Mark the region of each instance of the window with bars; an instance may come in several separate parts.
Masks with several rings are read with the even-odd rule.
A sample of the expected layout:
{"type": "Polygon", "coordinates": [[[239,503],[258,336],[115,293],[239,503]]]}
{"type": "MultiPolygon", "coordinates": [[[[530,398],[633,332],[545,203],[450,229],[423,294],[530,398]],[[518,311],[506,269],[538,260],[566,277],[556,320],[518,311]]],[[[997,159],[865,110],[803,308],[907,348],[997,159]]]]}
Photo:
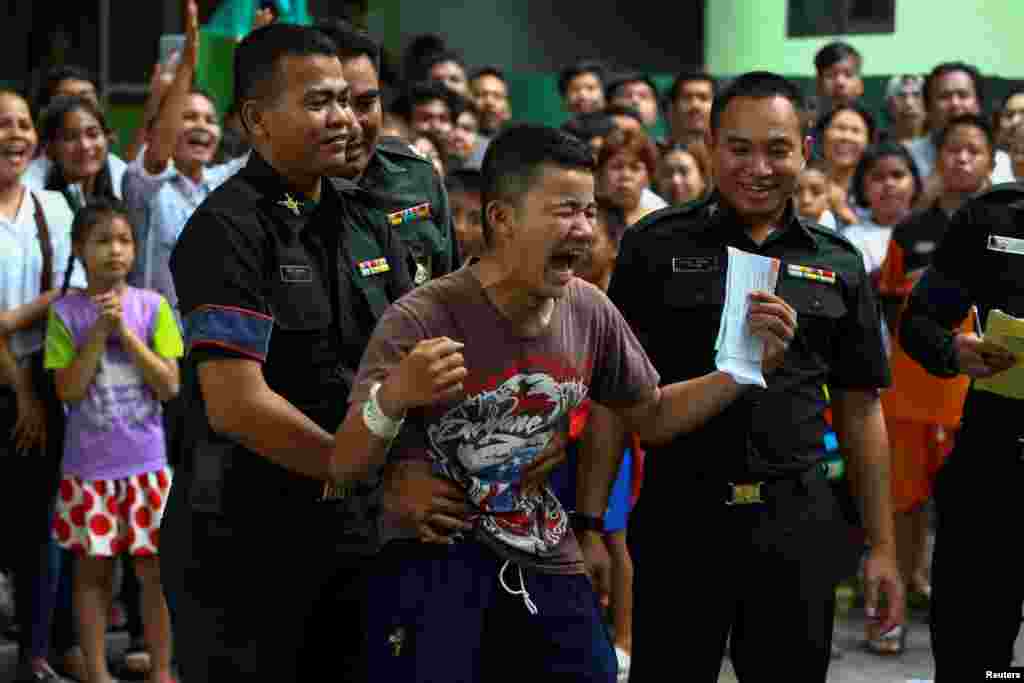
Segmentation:
{"type": "Polygon", "coordinates": [[[787,35],[792,38],[834,35],[891,33],[895,31],[895,0],[787,0],[787,35]]]}

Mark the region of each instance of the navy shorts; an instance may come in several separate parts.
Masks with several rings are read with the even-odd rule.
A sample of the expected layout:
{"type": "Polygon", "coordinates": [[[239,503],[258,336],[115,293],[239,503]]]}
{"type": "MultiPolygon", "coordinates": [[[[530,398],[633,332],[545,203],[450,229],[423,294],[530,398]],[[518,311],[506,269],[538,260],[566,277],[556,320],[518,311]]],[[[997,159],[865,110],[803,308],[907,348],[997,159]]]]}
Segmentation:
{"type": "Polygon", "coordinates": [[[586,575],[543,574],[505,562],[486,546],[476,541],[463,541],[449,547],[397,540],[386,547],[369,579],[367,599],[367,666],[377,680],[398,680],[413,683],[474,683],[492,680],[566,681],[614,683],[617,673],[617,660],[592,587],[586,575]],[[534,610],[529,609],[524,595],[512,595],[524,587],[534,610]]]}

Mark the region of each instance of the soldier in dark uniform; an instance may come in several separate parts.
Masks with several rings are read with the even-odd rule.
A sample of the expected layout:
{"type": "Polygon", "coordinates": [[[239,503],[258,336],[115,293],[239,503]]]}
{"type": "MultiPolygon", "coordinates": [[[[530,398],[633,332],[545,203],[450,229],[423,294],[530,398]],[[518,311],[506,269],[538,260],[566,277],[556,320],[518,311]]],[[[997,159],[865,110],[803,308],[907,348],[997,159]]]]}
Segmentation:
{"type": "MultiPolygon", "coordinates": [[[[955,449],[938,473],[934,491],[938,517],[932,569],[931,631],[937,681],[944,683],[983,679],[985,670],[1001,671],[1011,664],[1020,623],[1024,586],[1017,563],[1001,555],[1013,547],[1005,526],[1020,518],[1020,485],[1024,471],[1024,439],[1019,400],[988,391],[973,384],[968,392],[955,449]]],[[[1002,184],[965,204],[954,217],[928,269],[912,293],[901,323],[901,340],[905,351],[931,373],[944,378],[963,373],[975,378],[992,377],[1016,364],[1015,355],[994,340],[957,329],[973,305],[984,322],[994,309],[1016,317],[1024,317],[1024,184],[1002,184]]]]}
{"type": "Polygon", "coordinates": [[[888,450],[878,391],[890,381],[877,307],[858,252],[842,236],[797,218],[791,197],[810,145],[801,135],[799,89],[781,77],[757,71],[740,77],[714,102],[711,139],[718,191],[706,201],[653,213],[627,232],[609,291],[666,382],[702,375],[715,367],[715,340],[722,318],[728,246],[781,260],[776,293],[797,311],[798,333],[765,389],[755,387],[697,430],[648,452],[644,489],[630,521],[629,533],[636,570],[632,681],[659,680],[664,670],[684,665],[694,681],[716,681],[729,634],[732,662],[741,681],[783,680],[824,681],[830,657],[835,585],[851,568],[856,551],[823,470],[829,387],[838,435],[854,474],[872,549],[865,566],[869,608],[874,610],[880,590],[890,598],[879,625],[885,631],[902,621],[902,590],[895,563],[888,474],[888,450]],[[684,638],[670,625],[683,619],[693,625],[684,638]],[[679,660],[681,646],[689,655],[679,660]]]}
{"type": "Polygon", "coordinates": [[[456,247],[448,198],[443,182],[431,163],[415,153],[407,143],[395,138],[379,138],[382,121],[381,90],[379,72],[380,47],[371,37],[341,20],[330,20],[318,24],[317,28],[329,36],[338,46],[346,80],[352,89],[352,102],[362,133],[350,148],[344,176],[385,197],[388,220],[405,242],[416,260],[415,285],[446,274],[457,268],[456,247]]]}
{"type": "Polygon", "coordinates": [[[163,524],[162,569],[173,617],[179,660],[189,683],[230,680],[255,674],[273,681],[292,681],[321,672],[327,652],[340,680],[359,680],[361,574],[377,549],[378,474],[366,468],[343,484],[332,477],[333,434],[344,415],[353,372],[379,316],[392,301],[411,289],[408,253],[367,190],[336,176],[358,129],[335,45],[319,31],[290,25],[272,25],[252,33],[238,47],[235,58],[236,99],[254,150],[247,166],[210,196],[189,221],[170,260],[189,346],[183,381],[189,407],[182,443],[184,453],[163,524]]]}

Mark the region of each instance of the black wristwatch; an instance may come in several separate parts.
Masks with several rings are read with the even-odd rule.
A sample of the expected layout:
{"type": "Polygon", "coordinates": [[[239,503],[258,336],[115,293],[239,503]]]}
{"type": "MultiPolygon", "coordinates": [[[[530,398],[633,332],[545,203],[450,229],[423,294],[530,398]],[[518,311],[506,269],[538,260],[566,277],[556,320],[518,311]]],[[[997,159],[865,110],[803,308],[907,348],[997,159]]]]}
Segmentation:
{"type": "Polygon", "coordinates": [[[605,526],[603,518],[585,514],[578,512],[572,512],[570,515],[570,522],[574,531],[578,533],[586,531],[592,531],[603,534],[605,531],[605,526]]]}

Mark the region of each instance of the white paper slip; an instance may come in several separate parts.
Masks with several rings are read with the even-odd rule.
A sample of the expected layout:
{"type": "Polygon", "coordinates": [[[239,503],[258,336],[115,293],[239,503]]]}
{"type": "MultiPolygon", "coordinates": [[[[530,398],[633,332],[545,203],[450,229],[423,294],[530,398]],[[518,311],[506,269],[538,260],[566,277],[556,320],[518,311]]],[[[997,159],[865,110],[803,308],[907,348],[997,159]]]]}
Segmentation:
{"type": "Polygon", "coordinates": [[[750,294],[755,291],[775,292],[780,265],[780,260],[746,252],[729,246],[725,298],[716,348],[716,368],[730,375],[740,384],[752,384],[765,388],[766,384],[761,367],[764,351],[764,341],[749,332],[747,321],[750,305],[750,294]]]}

